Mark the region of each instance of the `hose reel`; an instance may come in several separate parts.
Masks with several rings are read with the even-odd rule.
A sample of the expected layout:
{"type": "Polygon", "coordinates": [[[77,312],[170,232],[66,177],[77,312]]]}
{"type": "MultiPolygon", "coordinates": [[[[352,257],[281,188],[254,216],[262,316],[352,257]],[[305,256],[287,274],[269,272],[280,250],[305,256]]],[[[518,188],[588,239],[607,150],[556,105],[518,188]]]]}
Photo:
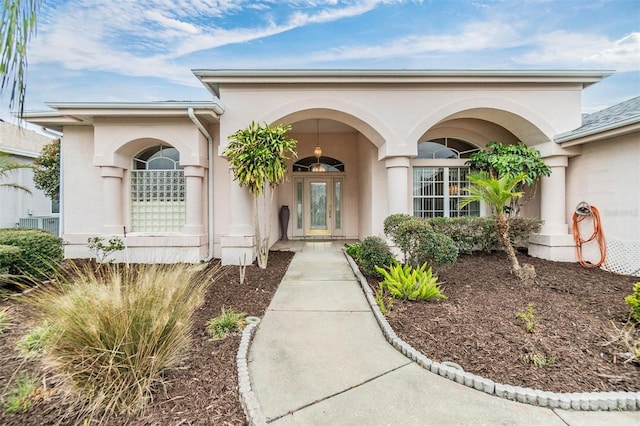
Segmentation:
{"type": "Polygon", "coordinates": [[[583,267],[590,268],[595,268],[600,266],[604,263],[606,256],[606,243],[603,231],[599,212],[596,207],[582,201],[577,206],[573,215],[573,234],[576,245],[576,249],[578,261],[583,267]],[[595,240],[597,242],[600,253],[600,260],[594,264],[584,260],[582,255],[583,245],[595,240]],[[590,237],[585,239],[581,237],[579,224],[591,218],[593,226],[593,232],[590,237]]]}

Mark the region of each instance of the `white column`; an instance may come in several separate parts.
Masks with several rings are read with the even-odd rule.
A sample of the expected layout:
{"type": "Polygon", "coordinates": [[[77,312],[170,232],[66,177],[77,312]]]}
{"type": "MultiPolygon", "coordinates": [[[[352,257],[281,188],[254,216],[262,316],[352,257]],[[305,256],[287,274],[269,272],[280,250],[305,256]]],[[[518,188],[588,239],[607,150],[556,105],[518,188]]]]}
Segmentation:
{"type": "Polygon", "coordinates": [[[545,157],[545,163],[551,167],[551,175],[547,177],[542,177],[540,191],[541,201],[541,218],[544,222],[539,233],[532,235],[528,249],[529,255],[535,257],[557,261],[576,262],[576,256],[575,243],[572,236],[569,232],[569,227],[566,221],[566,184],[565,177],[568,164],[568,157],[564,156],[545,157]]]}
{"type": "Polygon", "coordinates": [[[566,205],[566,187],[565,174],[568,163],[568,158],[564,155],[545,158],[545,163],[551,167],[551,176],[541,178],[541,218],[544,222],[541,229],[540,233],[548,235],[566,235],[569,229],[565,219],[566,205]]]}
{"type": "Polygon", "coordinates": [[[200,166],[184,166],[186,198],[186,221],[183,233],[191,235],[203,235],[205,227],[203,221],[202,207],[203,205],[202,200],[203,194],[202,190],[203,186],[204,168],[200,166]]]}
{"type": "Polygon", "coordinates": [[[410,214],[408,199],[409,197],[409,184],[408,173],[410,165],[410,157],[399,156],[385,159],[385,166],[387,170],[388,215],[399,213],[410,214]]]}
{"type": "Polygon", "coordinates": [[[124,230],[122,198],[122,181],[124,173],[123,169],[119,167],[105,166],[101,166],[101,174],[103,185],[103,233],[107,235],[122,234],[124,230]]]}
{"type": "Polygon", "coordinates": [[[223,265],[230,265],[251,264],[256,257],[256,252],[254,242],[254,232],[253,197],[247,189],[240,187],[236,180],[231,179],[230,185],[230,203],[231,221],[228,234],[221,237],[221,259],[223,265]]]}

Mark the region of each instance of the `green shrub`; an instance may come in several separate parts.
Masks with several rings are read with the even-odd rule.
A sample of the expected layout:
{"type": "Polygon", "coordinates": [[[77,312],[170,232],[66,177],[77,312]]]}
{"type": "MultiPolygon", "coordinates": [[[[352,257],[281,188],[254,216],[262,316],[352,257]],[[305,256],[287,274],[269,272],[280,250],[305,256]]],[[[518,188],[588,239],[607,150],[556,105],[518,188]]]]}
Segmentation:
{"type": "Polygon", "coordinates": [[[238,313],[233,310],[226,311],[223,307],[220,316],[218,316],[209,320],[206,326],[208,331],[214,340],[219,340],[225,338],[232,332],[240,330],[244,326],[245,322],[246,312],[238,313]]]}
{"type": "Polygon", "coordinates": [[[14,228],[9,228],[5,229],[0,229],[0,245],[7,245],[17,247],[22,250],[18,259],[9,266],[8,273],[14,275],[22,275],[30,278],[39,280],[48,278],[50,274],[56,271],[61,261],[63,256],[61,239],[45,231],[36,229],[14,228]]]}
{"type": "Polygon", "coordinates": [[[130,413],[140,410],[151,397],[152,391],[162,380],[164,371],[181,359],[189,346],[193,314],[200,304],[207,284],[212,279],[191,265],[138,265],[135,269],[106,264],[98,273],[89,268],[76,272],[75,276],[64,282],[56,281],[31,295],[31,300],[42,314],[52,325],[52,337],[46,341],[45,362],[50,365],[71,397],[75,411],[85,415],[99,413],[130,413]]]}
{"type": "Polygon", "coordinates": [[[37,388],[36,381],[34,378],[23,375],[19,375],[8,392],[8,395],[4,401],[4,409],[9,413],[26,413],[33,402],[33,396],[37,388]]]}
{"type": "Polygon", "coordinates": [[[345,249],[346,253],[354,259],[354,260],[359,261],[359,260],[361,245],[360,243],[356,243],[352,244],[345,244],[345,249]]]}
{"type": "Polygon", "coordinates": [[[125,246],[122,240],[118,237],[113,237],[108,240],[108,244],[104,242],[104,238],[99,236],[88,238],[87,247],[94,257],[99,264],[105,263],[106,258],[111,254],[117,251],[125,250],[125,246]]]}
{"type": "Polygon", "coordinates": [[[359,254],[359,262],[364,271],[372,275],[380,276],[375,267],[377,266],[386,267],[392,264],[394,260],[394,258],[386,242],[379,237],[375,236],[371,236],[364,239],[361,244],[359,254]]]}
{"type": "MultiPolygon", "coordinates": [[[[431,218],[427,220],[435,231],[443,233],[451,238],[454,242],[460,253],[470,253],[475,250],[480,250],[489,251],[499,249],[501,246],[497,238],[495,223],[495,217],[460,217],[458,218],[431,218]]],[[[542,221],[534,218],[513,217],[509,219],[511,240],[515,248],[527,248],[531,234],[539,231],[542,221]]]]}
{"type": "Polygon", "coordinates": [[[11,266],[18,261],[19,258],[22,251],[23,250],[19,247],[8,245],[0,245],[0,277],[3,275],[8,275],[11,266]]]}
{"type": "Polygon", "coordinates": [[[432,268],[426,269],[427,263],[423,264],[420,268],[415,269],[408,265],[402,265],[396,262],[387,269],[376,267],[376,270],[385,278],[381,283],[381,288],[387,289],[393,297],[406,300],[428,300],[435,298],[446,299],[447,297],[441,293],[436,277],[432,272],[432,268]]]}
{"type": "Polygon", "coordinates": [[[518,311],[516,314],[516,318],[520,319],[524,324],[528,332],[533,333],[536,326],[537,318],[534,312],[534,307],[533,303],[529,303],[526,311],[518,311]]]}
{"type": "Polygon", "coordinates": [[[397,238],[398,227],[403,223],[407,221],[417,219],[413,216],[408,214],[397,213],[389,216],[384,220],[384,226],[383,230],[385,234],[395,241],[396,236],[397,238]]]}
{"type": "Polygon", "coordinates": [[[41,354],[46,348],[51,340],[53,333],[53,326],[46,319],[40,326],[36,327],[18,341],[17,344],[18,349],[26,356],[41,354]]]}
{"type": "Polygon", "coordinates": [[[640,322],[640,282],[634,284],[633,293],[625,298],[626,303],[630,306],[630,312],[631,316],[635,321],[640,322]]]}
{"type": "Polygon", "coordinates": [[[385,218],[385,232],[393,241],[403,254],[405,263],[409,264],[415,268],[418,268],[426,262],[439,266],[455,263],[458,255],[458,250],[452,239],[442,233],[435,232],[428,221],[404,214],[395,214],[385,218]]]}

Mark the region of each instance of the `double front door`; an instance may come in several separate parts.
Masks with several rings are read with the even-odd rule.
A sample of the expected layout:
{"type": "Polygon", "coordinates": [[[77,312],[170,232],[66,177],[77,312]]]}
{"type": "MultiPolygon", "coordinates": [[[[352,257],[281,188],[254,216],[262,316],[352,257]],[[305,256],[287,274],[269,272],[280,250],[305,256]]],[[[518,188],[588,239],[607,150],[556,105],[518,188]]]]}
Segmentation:
{"type": "Polygon", "coordinates": [[[319,237],[323,236],[328,238],[343,236],[343,177],[318,177],[314,176],[296,179],[295,184],[295,201],[296,205],[295,230],[294,235],[300,236],[319,237]]]}

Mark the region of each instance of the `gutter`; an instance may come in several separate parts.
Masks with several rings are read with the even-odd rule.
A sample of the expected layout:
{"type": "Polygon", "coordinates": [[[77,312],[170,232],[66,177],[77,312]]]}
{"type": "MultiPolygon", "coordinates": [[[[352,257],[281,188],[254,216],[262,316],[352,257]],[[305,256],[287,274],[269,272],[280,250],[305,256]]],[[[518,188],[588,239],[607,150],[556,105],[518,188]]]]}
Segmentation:
{"type": "Polygon", "coordinates": [[[576,140],[597,134],[612,130],[619,129],[638,123],[640,123],[640,116],[634,116],[627,119],[586,130],[580,132],[572,133],[573,131],[563,133],[555,136],[554,138],[554,142],[559,143],[563,143],[576,140]]]}
{"type": "Polygon", "coordinates": [[[208,185],[207,189],[208,207],[208,253],[207,258],[202,260],[204,262],[210,261],[214,256],[214,204],[213,197],[214,187],[213,182],[214,178],[213,169],[213,138],[203,125],[197,118],[192,107],[189,107],[187,111],[190,119],[207,140],[208,152],[208,185]]]}

